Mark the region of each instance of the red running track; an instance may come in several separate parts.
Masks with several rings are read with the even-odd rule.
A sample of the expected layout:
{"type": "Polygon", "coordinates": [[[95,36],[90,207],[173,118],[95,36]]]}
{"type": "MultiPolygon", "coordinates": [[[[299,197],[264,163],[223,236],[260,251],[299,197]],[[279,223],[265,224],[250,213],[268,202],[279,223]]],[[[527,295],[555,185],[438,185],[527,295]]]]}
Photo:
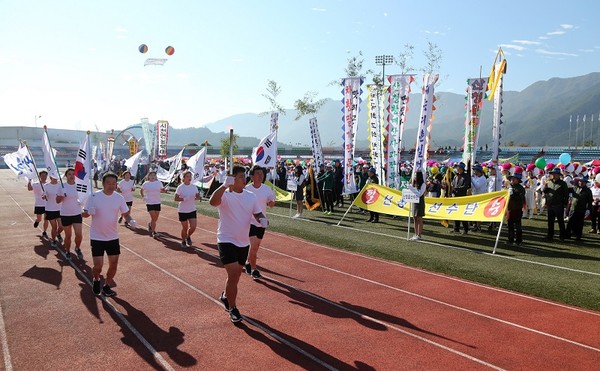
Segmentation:
{"type": "MultiPolygon", "coordinates": [[[[157,228],[163,237],[155,240],[144,229],[130,230],[120,226],[121,254],[115,298],[104,299],[93,296],[90,286],[90,267],[86,261],[65,261],[61,248],[55,251],[32,225],[33,197],[19,181],[0,179],[0,227],[3,268],[0,274],[0,334],[4,369],[184,369],[349,369],[367,370],[428,369],[550,369],[595,370],[600,362],[600,314],[344,251],[267,231],[259,255],[259,265],[265,278],[256,282],[245,275],[241,279],[238,305],[245,319],[241,324],[233,325],[217,299],[224,286],[225,274],[216,254],[216,219],[200,216],[193,249],[181,250],[176,209],[164,205],[157,228]]],[[[133,213],[142,227],[149,221],[141,202],[135,200],[133,213]]],[[[84,253],[89,257],[88,226],[84,225],[84,253]]]]}

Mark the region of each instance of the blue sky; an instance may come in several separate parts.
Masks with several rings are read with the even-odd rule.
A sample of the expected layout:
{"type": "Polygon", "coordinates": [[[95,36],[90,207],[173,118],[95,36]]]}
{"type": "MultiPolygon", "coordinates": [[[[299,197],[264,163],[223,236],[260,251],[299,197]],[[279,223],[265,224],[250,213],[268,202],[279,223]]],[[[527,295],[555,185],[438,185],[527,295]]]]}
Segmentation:
{"type": "MultiPolygon", "coordinates": [[[[408,43],[416,47],[411,65],[419,70],[426,64],[423,54],[429,40],[442,50],[441,81],[436,90],[463,94],[466,78],[479,76],[480,66],[487,77],[498,47],[502,46],[507,57],[508,69],[504,85],[506,90],[522,90],[534,82],[555,77],[572,77],[598,71],[600,56],[599,2],[593,1],[524,1],[482,2],[466,1],[316,0],[312,1],[240,0],[201,1],[161,0],[130,1],[126,0],[82,1],[3,0],[0,4],[0,108],[0,126],[33,126],[38,115],[37,126],[91,130],[121,129],[147,116],[152,123],[162,118],[179,128],[203,125],[238,113],[261,112],[269,109],[268,101],[263,97],[269,78],[281,85],[280,103],[288,109],[308,91],[317,91],[320,98],[341,98],[339,88],[328,86],[329,82],[343,77],[348,58],[363,51],[366,68],[382,71],[373,61],[376,54],[398,55],[408,43]],[[147,57],[169,58],[164,66],[143,66],[147,57]],[[143,43],[149,46],[148,54],[140,54],[137,47],[143,43]],[[168,46],[174,46],[175,54],[169,57],[163,51],[168,46]]],[[[386,66],[386,74],[400,73],[398,66],[386,66]]],[[[420,75],[412,90],[418,91],[420,75]]]]}

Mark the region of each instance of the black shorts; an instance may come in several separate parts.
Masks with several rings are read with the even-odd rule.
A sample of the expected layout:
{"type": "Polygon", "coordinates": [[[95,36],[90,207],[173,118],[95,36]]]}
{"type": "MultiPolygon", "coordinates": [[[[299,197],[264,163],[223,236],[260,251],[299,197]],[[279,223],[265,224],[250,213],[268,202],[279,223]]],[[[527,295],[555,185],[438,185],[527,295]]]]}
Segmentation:
{"type": "Polygon", "coordinates": [[[184,213],[180,212],[178,213],[180,222],[186,221],[190,219],[197,219],[197,211],[191,211],[193,212],[184,213]]]}
{"type": "Polygon", "coordinates": [[[131,208],[133,203],[133,201],[128,201],[130,202],[126,202],[127,206],[131,208]]]}
{"type": "Polygon", "coordinates": [[[265,236],[264,235],[266,228],[256,226],[252,224],[251,223],[249,234],[250,237],[255,236],[259,239],[261,239],[265,236]]]}
{"type": "Polygon", "coordinates": [[[239,264],[243,266],[246,262],[249,250],[249,246],[239,247],[231,243],[218,243],[219,258],[224,265],[237,262],[239,264]]]}
{"type": "Polygon", "coordinates": [[[34,209],[34,214],[38,215],[43,214],[45,214],[45,207],[35,206],[34,209]]]}
{"type": "Polygon", "coordinates": [[[58,211],[45,211],[46,219],[48,220],[52,220],[60,218],[60,210],[56,210],[58,211]]]}
{"type": "Polygon", "coordinates": [[[76,223],[82,224],[82,217],[80,213],[79,215],[67,216],[62,216],[61,214],[61,223],[63,227],[65,226],[69,226],[76,223]]]}
{"type": "Polygon", "coordinates": [[[97,256],[103,256],[105,251],[108,256],[116,255],[120,255],[120,248],[119,239],[115,239],[117,240],[103,241],[95,240],[91,240],[92,256],[96,257],[97,256]]]}
{"type": "Polygon", "coordinates": [[[147,204],[147,211],[161,211],[161,204],[147,204]]]}
{"type": "Polygon", "coordinates": [[[294,200],[299,201],[303,201],[304,199],[304,194],[303,189],[298,189],[294,194],[294,200]]]}

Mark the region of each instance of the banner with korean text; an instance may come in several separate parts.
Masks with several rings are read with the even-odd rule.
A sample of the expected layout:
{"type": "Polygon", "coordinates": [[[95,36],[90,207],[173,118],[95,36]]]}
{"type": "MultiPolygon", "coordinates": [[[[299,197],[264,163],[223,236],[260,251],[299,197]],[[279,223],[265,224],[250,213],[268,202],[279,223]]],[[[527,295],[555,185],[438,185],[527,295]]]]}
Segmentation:
{"type": "Polygon", "coordinates": [[[343,105],[342,111],[343,115],[342,120],[344,124],[342,125],[344,145],[343,147],[344,153],[344,175],[343,184],[344,182],[343,195],[352,194],[358,192],[357,186],[354,175],[354,160],[356,133],[358,122],[359,107],[361,102],[360,96],[362,92],[361,87],[363,80],[361,77],[350,77],[343,79],[343,84],[344,88],[342,92],[344,96],[342,101],[343,105]]]}
{"type": "Polygon", "coordinates": [[[476,159],[476,155],[479,136],[479,127],[484,98],[487,90],[488,78],[472,78],[467,80],[466,112],[465,121],[465,134],[463,150],[463,161],[466,165],[470,159],[473,165],[476,159]]]}
{"type": "Polygon", "coordinates": [[[157,131],[156,129],[157,137],[157,159],[165,159],[167,156],[168,129],[169,124],[168,121],[160,120],[156,123],[157,131]]]}
{"type": "Polygon", "coordinates": [[[311,145],[314,161],[317,167],[324,164],[323,150],[319,131],[318,129],[317,118],[310,118],[309,122],[311,138],[311,145]]]}
{"type": "Polygon", "coordinates": [[[422,100],[420,118],[417,134],[414,163],[413,166],[413,174],[420,169],[426,175],[426,168],[430,138],[431,127],[431,123],[434,117],[433,113],[435,110],[434,101],[435,103],[434,88],[435,84],[438,80],[439,76],[438,74],[425,74],[423,77],[422,100]]]}
{"type": "Polygon", "coordinates": [[[411,82],[414,81],[414,75],[405,75],[392,75],[388,77],[389,84],[388,91],[388,103],[387,107],[389,127],[388,128],[387,153],[387,174],[386,183],[388,187],[398,189],[400,176],[399,165],[403,143],[402,140],[408,106],[411,82]]]}
{"type": "MultiPolygon", "coordinates": [[[[499,222],[503,220],[508,205],[509,193],[506,189],[502,191],[494,192],[462,197],[448,198],[433,198],[425,197],[425,218],[429,219],[442,220],[476,221],[499,222]]],[[[363,188],[355,200],[354,205],[366,210],[389,215],[408,217],[410,210],[410,204],[402,199],[402,191],[375,184],[369,184],[363,188]]]]}
{"type": "Polygon", "coordinates": [[[368,113],[367,117],[368,137],[370,149],[371,165],[376,171],[377,177],[381,180],[384,172],[383,169],[383,159],[382,124],[380,118],[380,110],[379,103],[380,91],[378,86],[374,84],[367,85],[368,97],[368,113]]]}

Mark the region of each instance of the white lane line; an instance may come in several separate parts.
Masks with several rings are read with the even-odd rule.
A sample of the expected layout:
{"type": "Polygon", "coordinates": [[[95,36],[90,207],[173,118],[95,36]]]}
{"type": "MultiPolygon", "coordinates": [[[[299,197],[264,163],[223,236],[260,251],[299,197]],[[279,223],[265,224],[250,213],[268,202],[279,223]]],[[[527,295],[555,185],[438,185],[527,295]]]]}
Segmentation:
{"type": "MultiPolygon", "coordinates": [[[[157,352],[149,342],[143,336],[125,317],[116,307],[112,302],[103,296],[98,297],[109,306],[113,312],[147,349],[153,356],[155,360],[163,366],[166,370],[171,371],[175,370],[162,356],[159,352],[157,352]]],[[[90,288],[92,287],[92,283],[84,272],[79,269],[72,261],[68,261],[69,263],[74,269],[85,281],[90,288]]],[[[10,194],[10,197],[13,201],[32,222],[33,220],[15,199],[10,194]]],[[[64,252],[58,248],[55,249],[62,255],[64,261],[67,261],[64,252]]],[[[2,186],[5,192],[7,190],[2,186]]],[[[4,349],[4,340],[3,342],[3,351],[4,349]]],[[[2,329],[3,327],[3,320],[2,322],[2,329]]],[[[90,226],[86,224],[86,226],[90,226]]],[[[6,357],[5,362],[6,364],[6,357]]]]}
{"type": "Polygon", "coordinates": [[[0,303],[0,338],[2,345],[3,354],[5,370],[7,371],[11,371],[13,370],[9,347],[8,346],[8,341],[5,326],[3,315],[2,307],[0,303]]]}

